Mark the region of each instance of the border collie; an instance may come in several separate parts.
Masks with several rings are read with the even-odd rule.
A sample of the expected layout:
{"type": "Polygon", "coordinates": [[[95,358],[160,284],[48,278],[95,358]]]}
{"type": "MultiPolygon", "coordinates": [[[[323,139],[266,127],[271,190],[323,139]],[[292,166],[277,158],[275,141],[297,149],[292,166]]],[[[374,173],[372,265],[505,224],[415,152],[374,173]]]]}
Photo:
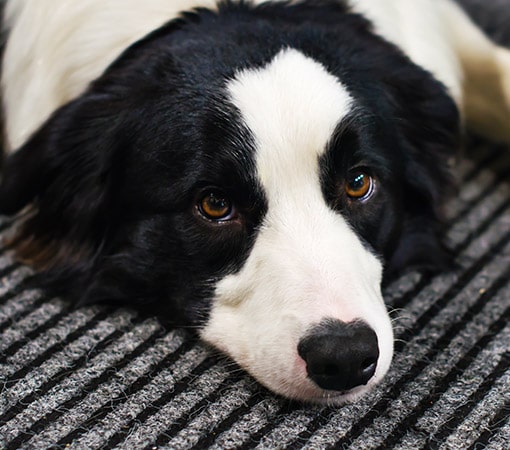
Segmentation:
{"type": "Polygon", "coordinates": [[[229,355],[270,390],[296,400],[334,404],[352,400],[380,382],[390,366],[393,349],[392,326],[380,292],[383,274],[415,267],[441,268],[447,260],[436,237],[442,204],[453,182],[450,172],[464,118],[476,130],[497,139],[510,139],[510,53],[490,42],[451,0],[330,0],[272,1],[158,0],[7,0],[4,15],[5,46],[2,81],[6,157],[0,191],[0,214],[20,214],[20,223],[10,242],[18,258],[36,268],[45,287],[82,305],[102,301],[134,305],[160,314],[178,326],[195,326],[204,340],[229,355]]]}

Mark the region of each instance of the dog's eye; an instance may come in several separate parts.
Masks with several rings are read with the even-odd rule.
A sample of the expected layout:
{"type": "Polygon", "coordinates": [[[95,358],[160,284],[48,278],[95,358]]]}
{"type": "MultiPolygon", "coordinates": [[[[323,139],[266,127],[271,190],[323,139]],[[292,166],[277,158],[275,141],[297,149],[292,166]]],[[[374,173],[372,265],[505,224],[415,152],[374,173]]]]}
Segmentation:
{"type": "Polygon", "coordinates": [[[233,204],[229,198],[225,194],[220,191],[214,190],[206,192],[200,199],[198,203],[198,211],[206,218],[213,221],[223,221],[232,219],[235,213],[233,204]]]}
{"type": "Polygon", "coordinates": [[[372,194],[374,190],[374,179],[370,176],[364,172],[360,171],[355,171],[350,174],[346,181],[345,186],[345,191],[348,197],[355,200],[365,200],[369,198],[372,194]]]}

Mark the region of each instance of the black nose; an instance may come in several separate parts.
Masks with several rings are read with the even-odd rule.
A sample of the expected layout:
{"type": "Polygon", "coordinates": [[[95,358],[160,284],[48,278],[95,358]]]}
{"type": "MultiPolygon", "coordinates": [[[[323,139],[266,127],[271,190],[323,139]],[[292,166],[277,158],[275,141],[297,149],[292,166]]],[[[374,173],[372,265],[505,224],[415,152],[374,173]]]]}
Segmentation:
{"type": "Polygon", "coordinates": [[[366,323],[359,321],[348,323],[328,319],[312,329],[298,344],[298,353],[306,363],[308,376],[322,389],[340,391],[345,391],[360,385],[365,385],[371,379],[375,372],[379,355],[378,343],[376,333],[366,323]]]}

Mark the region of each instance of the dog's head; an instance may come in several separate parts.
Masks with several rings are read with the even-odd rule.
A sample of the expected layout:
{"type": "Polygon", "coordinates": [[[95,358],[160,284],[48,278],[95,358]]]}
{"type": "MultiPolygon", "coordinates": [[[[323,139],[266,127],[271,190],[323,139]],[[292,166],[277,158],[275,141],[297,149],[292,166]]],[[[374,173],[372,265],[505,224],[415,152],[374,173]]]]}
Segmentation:
{"type": "Polygon", "coordinates": [[[127,50],[83,95],[60,109],[7,161],[0,191],[0,212],[11,214],[28,207],[25,220],[13,242],[20,257],[40,270],[47,284],[81,303],[104,301],[138,304],[178,324],[198,325],[202,337],[228,354],[271,389],[286,396],[302,400],[340,402],[355,397],[379,381],[390,366],[393,339],[390,321],[380,291],[383,268],[395,270],[418,264],[438,265],[442,257],[435,230],[438,210],[449,181],[446,162],[455,149],[459,114],[442,86],[393,47],[371,33],[368,23],[337,4],[321,5],[225,6],[218,12],[199,11],[167,25],[127,50]]]}

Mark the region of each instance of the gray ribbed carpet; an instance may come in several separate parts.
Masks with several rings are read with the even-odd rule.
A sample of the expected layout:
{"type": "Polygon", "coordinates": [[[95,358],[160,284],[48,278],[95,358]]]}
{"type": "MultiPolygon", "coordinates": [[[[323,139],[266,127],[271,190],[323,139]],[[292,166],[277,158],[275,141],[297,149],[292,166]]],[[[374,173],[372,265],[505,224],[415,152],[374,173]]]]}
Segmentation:
{"type": "Polygon", "coordinates": [[[410,274],[385,287],[385,295],[393,313],[397,334],[396,355],[386,383],[358,403],[332,409],[295,405],[273,396],[229,362],[214,355],[182,331],[167,331],[153,319],[140,319],[134,312],[93,307],[70,311],[64,302],[23,287],[30,270],[15,264],[4,252],[0,259],[0,448],[149,448],[162,447],[179,448],[326,447],[332,445],[338,448],[484,448],[501,449],[510,447],[510,173],[509,149],[478,144],[478,164],[467,158],[459,167],[463,187],[457,199],[450,204],[451,219],[444,240],[455,254],[459,269],[433,278],[410,274]]]}
{"type": "MultiPolygon", "coordinates": [[[[24,286],[31,271],[12,262],[5,250],[0,253],[0,448],[175,448],[290,448],[417,449],[509,449],[510,441],[510,149],[477,142],[470,145],[471,154],[458,166],[462,189],[449,208],[450,218],[444,240],[456,256],[457,270],[434,277],[409,274],[386,286],[385,294],[396,327],[396,355],[385,384],[355,404],[330,409],[296,405],[273,396],[230,362],[216,355],[181,330],[166,330],[154,319],[142,318],[132,311],[92,307],[72,311],[65,302],[24,286]]],[[[7,219],[0,219],[0,229],[4,232],[10,227],[7,219]]],[[[493,15],[489,28],[503,22],[493,15]]],[[[473,6],[481,5],[481,0],[464,0],[473,6]]],[[[501,37],[510,30],[499,26],[501,37]]]]}

